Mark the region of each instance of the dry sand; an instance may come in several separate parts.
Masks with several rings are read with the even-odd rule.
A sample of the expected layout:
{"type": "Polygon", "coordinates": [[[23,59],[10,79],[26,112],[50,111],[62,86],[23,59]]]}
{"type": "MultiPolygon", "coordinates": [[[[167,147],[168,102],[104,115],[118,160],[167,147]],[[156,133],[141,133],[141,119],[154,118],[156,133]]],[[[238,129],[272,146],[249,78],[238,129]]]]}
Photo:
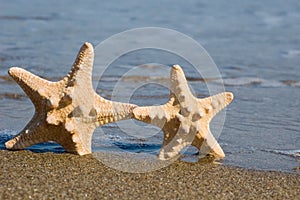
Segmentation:
{"type": "Polygon", "coordinates": [[[154,171],[146,173],[128,173],[115,170],[106,166],[92,156],[79,156],[68,154],[40,153],[34,153],[27,151],[17,151],[15,152],[3,150],[0,153],[1,162],[0,189],[0,198],[3,199],[235,199],[300,199],[300,175],[278,172],[257,171],[218,165],[210,163],[193,163],[175,162],[167,167],[154,171]]]}

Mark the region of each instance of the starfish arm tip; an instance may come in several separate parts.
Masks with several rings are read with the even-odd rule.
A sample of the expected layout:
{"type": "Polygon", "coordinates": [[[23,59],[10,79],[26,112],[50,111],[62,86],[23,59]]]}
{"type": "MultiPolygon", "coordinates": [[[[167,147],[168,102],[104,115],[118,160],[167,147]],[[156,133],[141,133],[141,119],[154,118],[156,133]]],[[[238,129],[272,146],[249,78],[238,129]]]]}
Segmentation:
{"type": "Polygon", "coordinates": [[[88,42],[85,42],[80,49],[79,53],[78,54],[76,59],[79,61],[82,60],[89,59],[93,60],[94,56],[94,48],[92,44],[88,42]]]}
{"type": "Polygon", "coordinates": [[[220,145],[218,144],[216,144],[212,149],[211,155],[212,153],[216,158],[223,159],[225,158],[225,154],[220,145]]]}
{"type": "Polygon", "coordinates": [[[82,47],[89,48],[89,49],[93,49],[93,45],[89,42],[85,42],[82,47]]]}
{"type": "Polygon", "coordinates": [[[176,64],[172,66],[174,68],[172,69],[178,70],[182,70],[180,66],[181,65],[176,64]]]}
{"type": "Polygon", "coordinates": [[[15,78],[19,77],[19,75],[25,71],[27,71],[23,69],[18,67],[11,67],[8,71],[8,73],[11,77],[15,79],[15,78]]]}
{"type": "Polygon", "coordinates": [[[8,149],[12,149],[14,144],[12,140],[10,140],[5,143],[5,148],[8,149]]]}
{"type": "Polygon", "coordinates": [[[234,99],[234,94],[231,92],[227,92],[225,93],[226,97],[226,102],[229,103],[234,99]]]}
{"type": "Polygon", "coordinates": [[[35,101],[42,96],[48,95],[47,94],[47,89],[49,88],[48,86],[52,83],[24,69],[17,67],[11,67],[8,72],[8,73],[14,80],[23,90],[29,97],[36,106],[35,101]]]}
{"type": "Polygon", "coordinates": [[[83,78],[87,79],[91,79],[92,70],[94,59],[94,49],[92,44],[88,42],[85,42],[81,47],[77,55],[74,63],[73,66],[66,77],[68,78],[66,79],[72,83],[76,81],[74,80],[79,80],[83,78]]]}
{"type": "Polygon", "coordinates": [[[25,148],[23,147],[25,143],[20,142],[20,138],[21,137],[17,136],[11,139],[6,142],[5,143],[4,145],[6,149],[11,150],[19,150],[25,148]]]}

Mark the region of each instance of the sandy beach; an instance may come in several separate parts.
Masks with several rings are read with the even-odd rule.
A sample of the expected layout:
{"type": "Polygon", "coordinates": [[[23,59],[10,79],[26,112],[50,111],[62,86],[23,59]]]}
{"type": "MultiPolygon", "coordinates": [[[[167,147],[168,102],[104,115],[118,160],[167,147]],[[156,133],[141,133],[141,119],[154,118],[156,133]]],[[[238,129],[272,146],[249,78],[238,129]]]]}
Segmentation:
{"type": "Polygon", "coordinates": [[[69,154],[41,153],[33,153],[29,151],[12,151],[0,150],[1,163],[0,188],[1,199],[159,199],[231,199],[235,198],[240,199],[260,199],[264,198],[281,199],[295,199],[299,198],[300,190],[300,175],[278,172],[258,171],[212,164],[213,163],[193,163],[175,162],[167,167],[154,171],[146,173],[128,173],[115,170],[108,167],[90,155],[81,157],[69,154]]]}

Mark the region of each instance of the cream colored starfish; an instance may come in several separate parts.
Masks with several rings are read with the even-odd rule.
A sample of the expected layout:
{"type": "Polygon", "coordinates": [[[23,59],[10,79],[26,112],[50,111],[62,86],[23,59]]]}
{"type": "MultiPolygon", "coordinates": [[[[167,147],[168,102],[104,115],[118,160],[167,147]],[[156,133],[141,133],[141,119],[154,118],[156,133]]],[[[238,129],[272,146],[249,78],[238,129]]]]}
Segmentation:
{"type": "Polygon", "coordinates": [[[175,156],[187,145],[192,145],[198,148],[201,153],[210,153],[219,158],[224,158],[225,155],[222,149],[210,131],[209,124],[214,116],[231,102],[233,98],[233,94],[229,92],[221,93],[217,95],[202,99],[198,99],[191,93],[183,71],[179,65],[174,65],[171,70],[170,77],[170,96],[169,100],[166,104],[158,106],[140,107],[133,108],[133,114],[135,119],[161,127],[164,133],[164,140],[159,155],[159,159],[164,160],[169,159],[175,156]]]}
{"type": "Polygon", "coordinates": [[[96,94],[92,86],[92,79],[91,79],[94,56],[94,51],[93,46],[89,43],[85,43],[81,48],[70,72],[61,81],[55,82],[51,82],[34,75],[23,69],[14,67],[9,70],[10,75],[21,87],[29,97],[34,105],[35,109],[35,113],[32,119],[20,133],[12,139],[5,143],[6,149],[22,149],[30,146],[34,144],[49,141],[54,141],[60,144],[68,152],[82,155],[91,153],[91,141],[93,132],[96,127],[101,125],[119,120],[127,119],[132,117],[132,110],[136,105],[109,101],[96,94]]]}

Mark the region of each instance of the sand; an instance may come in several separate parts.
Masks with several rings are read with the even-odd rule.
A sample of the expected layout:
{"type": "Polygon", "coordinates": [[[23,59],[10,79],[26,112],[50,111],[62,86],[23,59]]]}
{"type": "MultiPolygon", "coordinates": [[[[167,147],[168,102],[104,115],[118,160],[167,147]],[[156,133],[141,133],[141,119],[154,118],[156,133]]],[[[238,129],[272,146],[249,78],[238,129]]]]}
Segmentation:
{"type": "Polygon", "coordinates": [[[176,161],[164,168],[154,171],[146,173],[128,173],[112,169],[90,155],[84,156],[78,156],[69,154],[41,153],[33,153],[29,151],[12,151],[0,150],[0,156],[1,160],[0,167],[1,171],[0,180],[0,198],[3,199],[235,199],[271,199],[300,199],[300,174],[294,174],[279,172],[258,171],[226,166],[218,165],[211,163],[188,163],[176,161]]]}

